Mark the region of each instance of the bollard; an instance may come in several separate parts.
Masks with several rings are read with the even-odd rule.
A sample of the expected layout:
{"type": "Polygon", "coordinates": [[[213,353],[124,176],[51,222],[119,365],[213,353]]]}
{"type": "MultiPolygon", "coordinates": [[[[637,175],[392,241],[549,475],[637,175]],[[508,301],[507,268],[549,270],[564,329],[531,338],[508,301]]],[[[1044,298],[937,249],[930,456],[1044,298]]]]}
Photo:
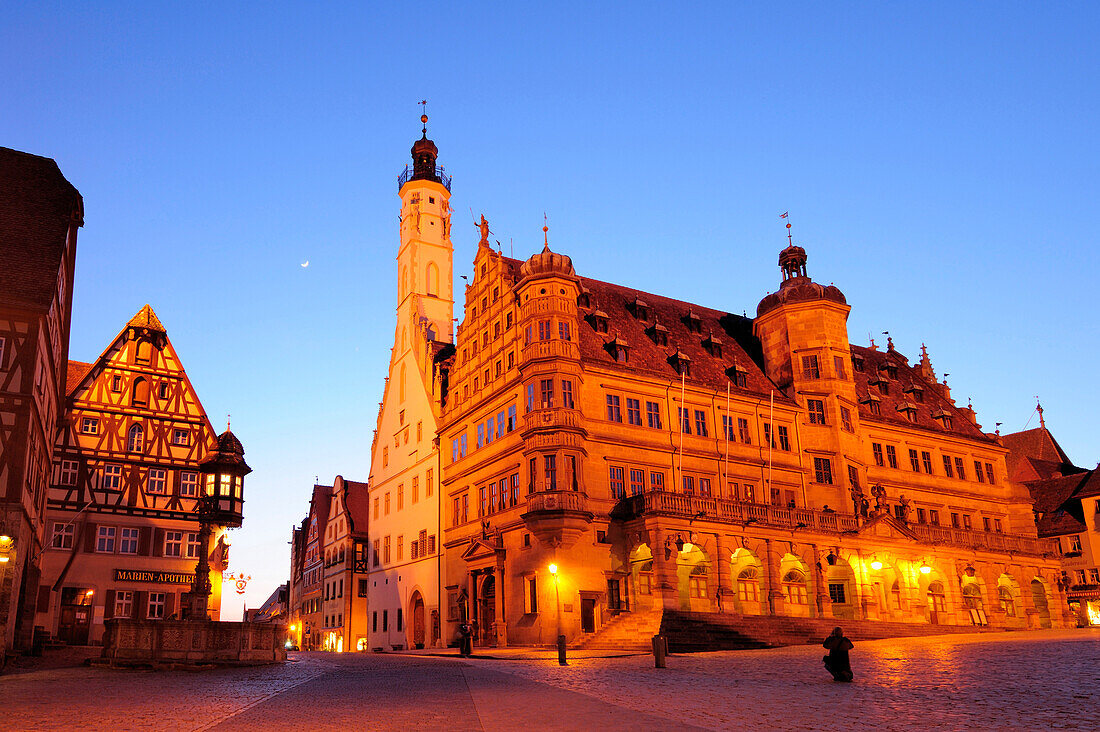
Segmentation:
{"type": "Polygon", "coordinates": [[[652,636],[652,644],[655,666],[655,668],[666,668],[667,642],[665,638],[659,635],[652,636]]]}
{"type": "Polygon", "coordinates": [[[558,636],[557,641],[558,659],[559,665],[564,666],[568,665],[566,655],[566,636],[563,634],[558,636]]]}

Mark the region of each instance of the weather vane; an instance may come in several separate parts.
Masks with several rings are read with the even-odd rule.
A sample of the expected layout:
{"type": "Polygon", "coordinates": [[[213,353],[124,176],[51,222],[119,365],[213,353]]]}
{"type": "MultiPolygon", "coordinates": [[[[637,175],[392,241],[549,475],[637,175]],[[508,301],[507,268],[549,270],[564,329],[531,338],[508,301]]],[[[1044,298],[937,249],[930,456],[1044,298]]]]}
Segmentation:
{"type": "Polygon", "coordinates": [[[422,100],[418,103],[422,106],[422,112],[421,119],[423,126],[423,133],[426,137],[426,122],[428,121],[428,117],[426,114],[426,100],[422,100]]]}

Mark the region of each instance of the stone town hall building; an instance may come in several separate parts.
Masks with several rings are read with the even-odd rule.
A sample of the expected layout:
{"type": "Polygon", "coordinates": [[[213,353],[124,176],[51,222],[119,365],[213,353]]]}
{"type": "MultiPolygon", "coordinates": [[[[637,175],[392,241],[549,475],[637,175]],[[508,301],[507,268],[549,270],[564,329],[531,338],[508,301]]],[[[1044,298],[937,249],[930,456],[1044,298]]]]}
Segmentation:
{"type": "Polygon", "coordinates": [[[818,285],[808,274],[806,251],[792,244],[780,253],[781,286],[760,301],[754,319],[579,276],[567,256],[544,249],[522,262],[490,249],[485,221],[456,336],[451,339],[452,280],[448,178],[436,164],[437,147],[424,136],[413,148],[414,166],[403,175],[398,321],[391,367],[374,443],[371,476],[373,567],[370,613],[387,613],[386,635],[371,633],[371,647],[452,640],[462,620],[471,622],[478,644],[551,644],[560,627],[571,642],[647,637],[672,618],[702,624],[749,627],[756,616],[882,622],[948,626],[1059,627],[1067,624],[1057,562],[1036,532],[1028,491],[1008,479],[1002,440],[982,430],[972,409],[957,406],[924,351],[915,363],[895,349],[851,345],[845,325],[850,308],[838,287],[818,285]],[[442,613],[442,628],[408,627],[415,601],[442,613]]]}

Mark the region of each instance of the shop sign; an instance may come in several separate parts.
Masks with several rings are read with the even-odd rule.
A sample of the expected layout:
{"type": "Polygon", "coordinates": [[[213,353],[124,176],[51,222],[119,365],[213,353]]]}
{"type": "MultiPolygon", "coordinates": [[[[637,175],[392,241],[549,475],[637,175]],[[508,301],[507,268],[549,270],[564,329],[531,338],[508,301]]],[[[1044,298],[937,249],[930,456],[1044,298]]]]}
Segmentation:
{"type": "Polygon", "coordinates": [[[158,570],[115,569],[115,581],[168,584],[189,585],[194,581],[194,573],[173,572],[158,570]]]}

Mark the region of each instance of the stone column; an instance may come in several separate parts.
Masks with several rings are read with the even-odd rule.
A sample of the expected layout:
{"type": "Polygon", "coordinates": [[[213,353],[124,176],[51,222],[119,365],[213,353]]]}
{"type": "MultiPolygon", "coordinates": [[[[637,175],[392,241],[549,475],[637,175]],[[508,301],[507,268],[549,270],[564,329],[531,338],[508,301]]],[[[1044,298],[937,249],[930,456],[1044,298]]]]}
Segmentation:
{"type": "Polygon", "coordinates": [[[670,535],[659,529],[655,528],[650,531],[651,547],[654,565],[654,576],[663,607],[671,609],[679,609],[678,578],[676,572],[676,551],[674,546],[671,550],[665,544],[670,535]]]}
{"type": "Polygon", "coordinates": [[[497,576],[495,598],[496,632],[496,642],[498,647],[507,647],[507,626],[505,612],[505,569],[503,561],[498,561],[496,571],[497,576]]]}
{"type": "Polygon", "coordinates": [[[724,613],[732,613],[735,608],[734,600],[735,592],[731,586],[732,581],[729,544],[730,538],[720,533],[715,535],[716,545],[714,566],[716,574],[716,590],[719,610],[724,613]]]}
{"type": "Polygon", "coordinates": [[[779,561],[770,539],[765,539],[765,553],[766,587],[768,602],[768,612],[772,615],[781,615],[784,611],[784,599],[783,594],[779,587],[779,561]]]}
{"type": "Polygon", "coordinates": [[[816,617],[829,617],[832,615],[831,606],[831,601],[827,591],[824,574],[821,554],[815,544],[810,544],[812,569],[814,579],[816,600],[816,617]]]}

